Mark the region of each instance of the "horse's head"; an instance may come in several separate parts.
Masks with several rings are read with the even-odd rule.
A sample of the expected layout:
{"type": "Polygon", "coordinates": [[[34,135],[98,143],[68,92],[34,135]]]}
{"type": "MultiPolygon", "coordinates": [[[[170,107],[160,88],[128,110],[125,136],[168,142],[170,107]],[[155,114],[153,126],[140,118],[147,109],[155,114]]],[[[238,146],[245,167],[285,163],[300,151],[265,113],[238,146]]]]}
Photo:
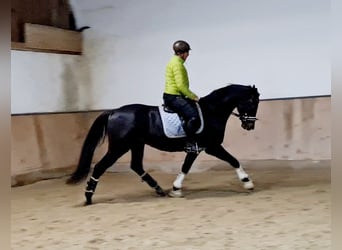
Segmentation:
{"type": "Polygon", "coordinates": [[[238,84],[230,84],[226,86],[216,90],[212,92],[208,95],[200,99],[200,103],[201,107],[206,106],[208,110],[215,113],[216,115],[220,115],[228,118],[231,113],[232,113],[240,118],[242,128],[247,130],[251,130],[255,128],[256,115],[258,107],[260,94],[255,86],[249,86],[238,84]],[[237,108],[238,114],[231,111],[237,108]]]}
{"type": "Polygon", "coordinates": [[[240,118],[241,122],[241,126],[243,129],[250,130],[254,129],[255,125],[255,121],[257,120],[256,115],[258,107],[259,101],[259,95],[260,95],[254,85],[248,89],[247,95],[244,95],[244,99],[243,97],[239,102],[237,106],[237,109],[239,114],[234,114],[236,115],[240,118]]]}

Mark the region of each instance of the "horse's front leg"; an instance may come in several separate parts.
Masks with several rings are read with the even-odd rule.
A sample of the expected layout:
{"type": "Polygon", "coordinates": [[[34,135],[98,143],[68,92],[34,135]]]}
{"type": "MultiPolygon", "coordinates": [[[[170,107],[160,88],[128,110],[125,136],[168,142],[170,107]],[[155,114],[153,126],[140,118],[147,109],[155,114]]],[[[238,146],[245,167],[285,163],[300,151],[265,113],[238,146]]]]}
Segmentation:
{"type": "Polygon", "coordinates": [[[237,159],[234,157],[223,148],[222,145],[217,145],[219,146],[208,148],[204,151],[210,155],[217,157],[217,158],[229,163],[231,166],[235,168],[236,173],[238,176],[239,180],[243,182],[244,186],[245,189],[252,190],[254,189],[254,185],[252,181],[242,167],[237,159]]]}
{"type": "Polygon", "coordinates": [[[193,163],[197,157],[199,155],[196,153],[187,153],[186,157],[182,166],[181,172],[178,174],[174,182],[173,183],[173,189],[169,192],[169,196],[172,197],[183,197],[182,187],[185,176],[187,175],[193,163]]]}

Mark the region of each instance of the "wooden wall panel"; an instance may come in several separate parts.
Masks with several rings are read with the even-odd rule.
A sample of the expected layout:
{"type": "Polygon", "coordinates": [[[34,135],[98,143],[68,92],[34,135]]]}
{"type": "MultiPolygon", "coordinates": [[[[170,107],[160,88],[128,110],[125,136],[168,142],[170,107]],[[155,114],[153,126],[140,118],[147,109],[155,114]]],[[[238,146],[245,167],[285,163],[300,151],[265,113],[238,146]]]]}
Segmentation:
{"type": "MultiPolygon", "coordinates": [[[[256,129],[252,131],[246,131],[241,128],[239,119],[233,117],[229,119],[223,145],[229,152],[242,161],[244,167],[246,162],[250,161],[249,166],[264,167],[256,161],[268,161],[268,165],[275,160],[288,162],[295,167],[305,166],[297,161],[311,161],[315,163],[313,167],[319,166],[318,162],[331,160],[331,98],[324,97],[320,98],[312,98],[266,101],[260,102],[258,113],[259,120],[256,124],[256,129]],[[289,108],[293,111],[288,114],[289,108]]],[[[12,153],[11,166],[12,185],[17,185],[49,177],[62,176],[69,173],[75,169],[83,142],[92,123],[100,112],[86,112],[84,113],[47,114],[18,116],[11,116],[12,132],[11,149],[12,153]]],[[[173,153],[160,151],[146,145],[144,158],[145,170],[159,170],[178,173],[184,159],[184,152],[177,152],[173,153]]],[[[203,152],[196,161],[191,171],[204,171],[208,167],[232,170],[229,165],[203,152]]],[[[110,171],[130,171],[129,167],[131,155],[130,151],[117,161],[110,171]]],[[[93,163],[98,162],[103,156],[107,149],[106,140],[95,152],[93,163]]]]}

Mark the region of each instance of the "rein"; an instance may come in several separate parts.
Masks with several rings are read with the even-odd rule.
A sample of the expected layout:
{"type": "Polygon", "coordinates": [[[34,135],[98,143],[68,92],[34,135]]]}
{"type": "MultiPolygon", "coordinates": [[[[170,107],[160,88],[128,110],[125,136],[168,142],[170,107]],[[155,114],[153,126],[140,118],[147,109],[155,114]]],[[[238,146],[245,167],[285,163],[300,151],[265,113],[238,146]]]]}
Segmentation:
{"type": "Polygon", "coordinates": [[[233,112],[232,113],[232,114],[239,118],[241,121],[255,121],[259,119],[253,116],[241,115],[237,113],[233,112]]]}

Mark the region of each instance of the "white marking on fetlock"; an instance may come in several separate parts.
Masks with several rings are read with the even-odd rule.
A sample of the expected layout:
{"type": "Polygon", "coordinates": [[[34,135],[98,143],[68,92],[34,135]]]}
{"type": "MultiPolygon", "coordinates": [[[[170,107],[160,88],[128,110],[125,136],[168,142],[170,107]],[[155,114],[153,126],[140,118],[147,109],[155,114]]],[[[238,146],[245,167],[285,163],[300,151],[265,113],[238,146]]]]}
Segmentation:
{"type": "Polygon", "coordinates": [[[181,172],[177,175],[175,182],[174,180],[173,185],[173,186],[179,189],[182,188],[182,184],[184,180],[185,176],[185,174],[181,172]]]}
{"type": "Polygon", "coordinates": [[[241,180],[239,181],[243,181],[244,179],[248,179],[248,181],[244,182],[243,183],[244,188],[250,190],[254,189],[254,185],[252,181],[249,177],[247,173],[245,172],[241,166],[239,168],[235,169],[239,179],[241,180]]]}
{"type": "Polygon", "coordinates": [[[244,188],[248,190],[250,190],[254,189],[254,185],[252,181],[250,179],[248,182],[244,182],[244,188]]]}
{"type": "Polygon", "coordinates": [[[240,167],[235,169],[236,172],[238,176],[239,180],[242,180],[246,178],[249,178],[247,173],[245,172],[241,166],[240,167]]]}

